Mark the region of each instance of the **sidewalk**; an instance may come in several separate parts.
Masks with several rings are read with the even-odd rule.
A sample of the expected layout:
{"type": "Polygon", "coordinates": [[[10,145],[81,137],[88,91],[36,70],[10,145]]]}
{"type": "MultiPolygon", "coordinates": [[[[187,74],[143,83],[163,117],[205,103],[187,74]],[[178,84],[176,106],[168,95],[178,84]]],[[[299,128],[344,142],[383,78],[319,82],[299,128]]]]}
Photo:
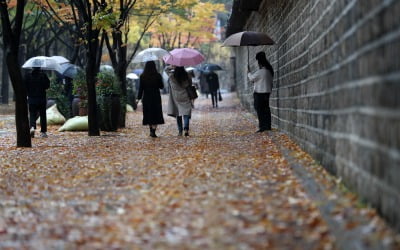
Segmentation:
{"type": "Polygon", "coordinates": [[[0,135],[0,249],[167,249],[372,249],[399,249],[400,236],[391,230],[374,211],[358,201],[356,196],[345,190],[340,181],[330,176],[305,153],[300,150],[286,135],[276,130],[266,133],[256,134],[256,118],[241,108],[235,94],[226,94],[218,109],[211,109],[211,100],[200,97],[196,102],[191,122],[190,137],[178,137],[174,118],[164,115],[166,123],[157,129],[158,138],[150,138],[148,128],[141,125],[142,115],[140,111],[128,114],[127,128],[114,133],[102,133],[102,137],[88,137],[86,132],[64,133],[57,132],[57,127],[49,127],[49,138],[33,138],[33,148],[25,149],[15,148],[15,134],[7,133],[0,135]]]}

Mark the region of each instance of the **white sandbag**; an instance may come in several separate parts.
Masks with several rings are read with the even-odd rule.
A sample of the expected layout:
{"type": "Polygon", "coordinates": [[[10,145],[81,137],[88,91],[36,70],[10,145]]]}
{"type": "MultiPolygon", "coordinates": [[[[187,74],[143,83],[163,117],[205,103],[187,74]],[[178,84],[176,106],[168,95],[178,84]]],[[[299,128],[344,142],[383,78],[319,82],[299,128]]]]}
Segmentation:
{"type": "Polygon", "coordinates": [[[72,118],[67,120],[64,124],[63,126],[58,129],[59,132],[68,131],[88,131],[88,116],[76,116],[72,118]]]}
{"type": "Polygon", "coordinates": [[[134,111],[133,107],[129,104],[127,104],[126,107],[126,111],[129,112],[134,112],[134,111]]]}
{"type": "MultiPolygon", "coordinates": [[[[46,110],[47,124],[48,125],[60,125],[64,124],[66,120],[64,116],[58,111],[56,103],[46,110]]],[[[39,117],[36,122],[38,124],[40,124],[40,117],[39,117]]]]}

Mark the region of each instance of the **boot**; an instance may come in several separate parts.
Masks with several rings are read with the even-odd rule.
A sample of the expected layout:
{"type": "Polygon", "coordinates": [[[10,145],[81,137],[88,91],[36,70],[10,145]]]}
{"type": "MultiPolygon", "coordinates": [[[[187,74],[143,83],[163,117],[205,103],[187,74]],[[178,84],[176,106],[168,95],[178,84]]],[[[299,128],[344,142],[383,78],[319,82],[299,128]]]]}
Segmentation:
{"type": "Polygon", "coordinates": [[[188,129],[184,129],[184,136],[189,136],[189,130],[188,129]]]}
{"type": "Polygon", "coordinates": [[[150,128],[150,136],[154,138],[158,137],[157,136],[155,133],[156,129],[150,128]]]}

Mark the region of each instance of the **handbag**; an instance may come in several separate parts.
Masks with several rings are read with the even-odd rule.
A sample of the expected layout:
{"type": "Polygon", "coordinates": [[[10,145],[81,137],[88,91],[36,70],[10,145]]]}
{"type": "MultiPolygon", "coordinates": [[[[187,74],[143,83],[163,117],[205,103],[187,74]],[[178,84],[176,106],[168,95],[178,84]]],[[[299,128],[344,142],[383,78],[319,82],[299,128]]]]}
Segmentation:
{"type": "Polygon", "coordinates": [[[194,99],[198,98],[197,92],[195,86],[191,85],[190,84],[187,88],[186,86],[186,90],[188,94],[190,100],[194,100],[194,99]]]}
{"type": "Polygon", "coordinates": [[[219,98],[218,96],[219,100],[220,101],[224,100],[222,98],[221,92],[219,90],[218,92],[219,98]]]}

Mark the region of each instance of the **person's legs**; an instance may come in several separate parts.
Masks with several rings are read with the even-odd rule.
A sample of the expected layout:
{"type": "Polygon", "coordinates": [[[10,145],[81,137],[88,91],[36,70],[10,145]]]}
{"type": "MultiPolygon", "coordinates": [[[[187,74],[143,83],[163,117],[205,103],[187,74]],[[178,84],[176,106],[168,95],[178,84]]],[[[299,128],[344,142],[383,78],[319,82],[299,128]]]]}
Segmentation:
{"type": "Polygon", "coordinates": [[[218,100],[217,96],[217,92],[216,91],[212,91],[211,94],[212,103],[213,107],[218,107],[217,100],[218,100]]]}
{"type": "Polygon", "coordinates": [[[36,124],[37,114],[38,113],[37,106],[36,104],[29,104],[28,109],[29,107],[29,119],[30,135],[33,139],[35,135],[36,124]]]}
{"type": "Polygon", "coordinates": [[[213,99],[214,97],[215,107],[218,107],[218,93],[216,90],[214,93],[213,99]]]}
{"type": "Polygon", "coordinates": [[[182,135],[183,127],[182,120],[182,116],[178,116],[176,117],[178,130],[179,134],[177,135],[182,135]]]}
{"type": "Polygon", "coordinates": [[[155,134],[157,126],[158,125],[149,125],[150,132],[150,136],[153,137],[157,137],[157,135],[155,134]]]}
{"type": "Polygon", "coordinates": [[[39,103],[39,107],[40,119],[41,131],[42,133],[46,133],[47,131],[47,122],[46,107],[46,103],[41,103],[40,105],[39,103]]]}
{"type": "Polygon", "coordinates": [[[256,111],[259,122],[259,131],[257,132],[263,132],[261,131],[267,130],[267,117],[266,96],[265,94],[255,93],[254,94],[254,107],[256,111]]]}
{"type": "Polygon", "coordinates": [[[188,115],[184,115],[183,117],[185,136],[189,136],[189,130],[190,116],[188,115]]]}
{"type": "Polygon", "coordinates": [[[36,123],[37,115],[38,111],[37,106],[36,104],[29,104],[29,122],[30,128],[32,128],[36,129],[36,123]]]}

